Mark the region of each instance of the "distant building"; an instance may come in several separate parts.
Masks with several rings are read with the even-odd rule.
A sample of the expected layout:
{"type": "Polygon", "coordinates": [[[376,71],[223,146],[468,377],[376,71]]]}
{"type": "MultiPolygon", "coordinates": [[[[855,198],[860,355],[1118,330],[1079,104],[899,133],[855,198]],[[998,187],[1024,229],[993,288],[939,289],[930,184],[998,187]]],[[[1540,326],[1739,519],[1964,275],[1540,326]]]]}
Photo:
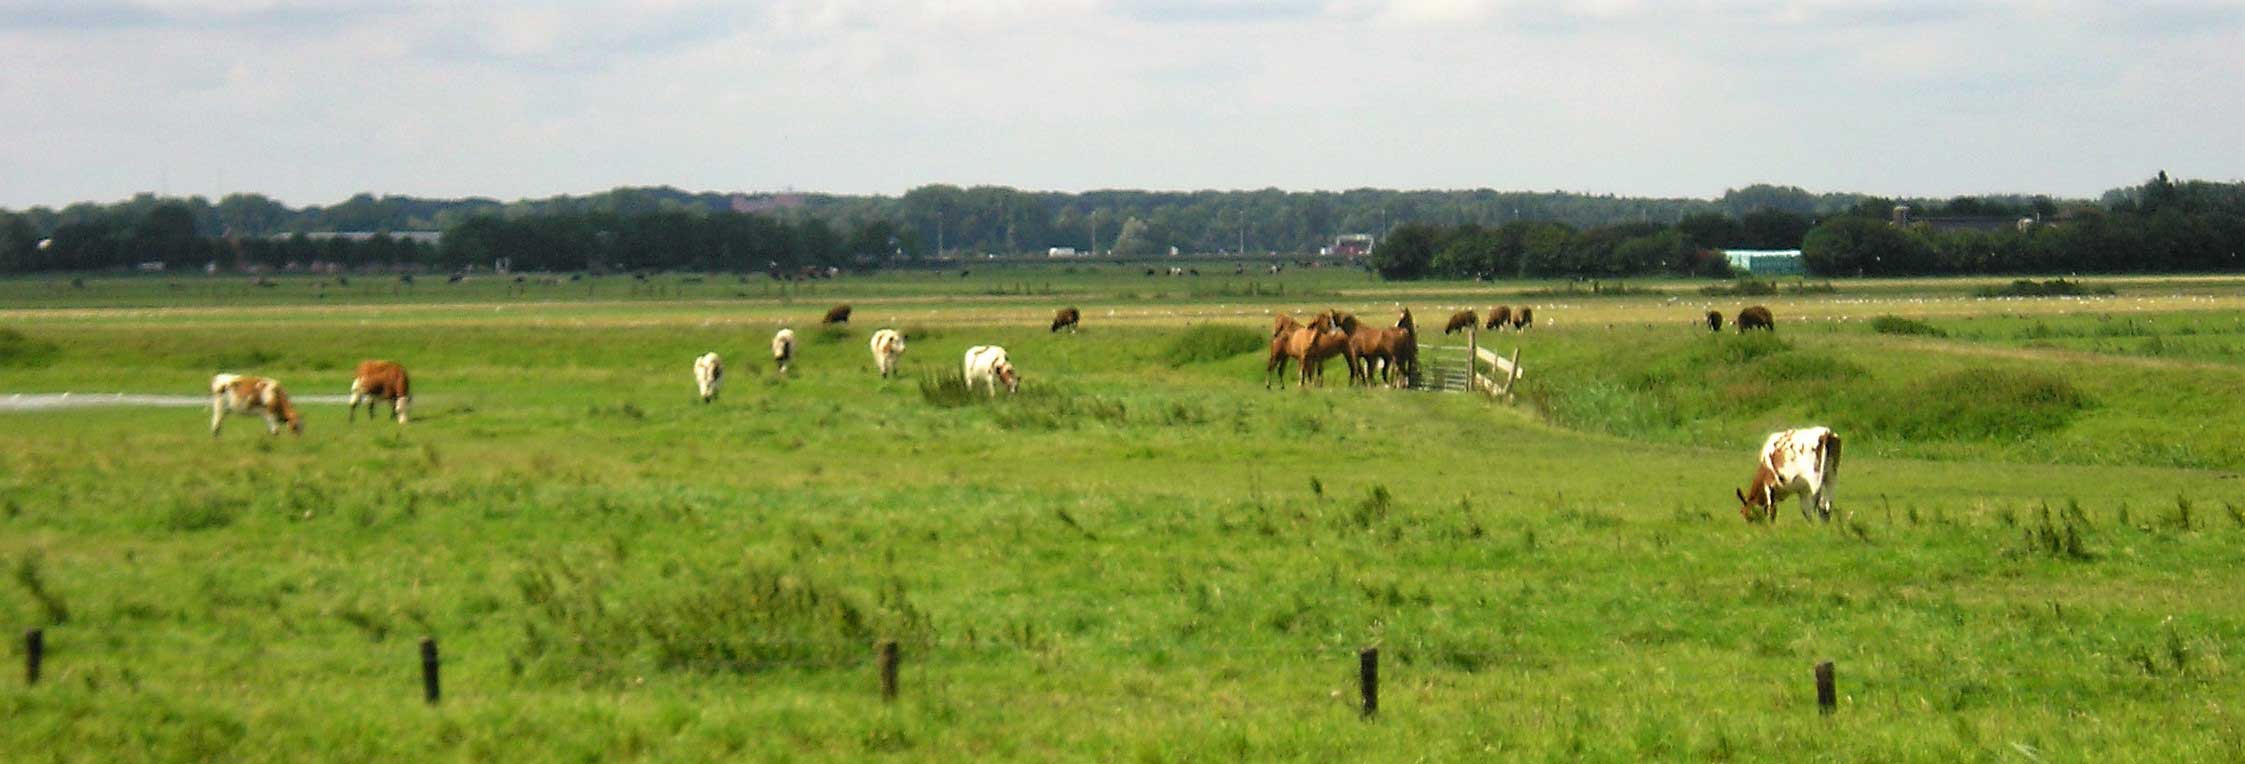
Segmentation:
{"type": "Polygon", "coordinates": [[[1048,249],[1048,257],[1075,257],[1080,254],[1074,247],[1052,247],[1048,249]]]}
{"type": "Polygon", "coordinates": [[[1759,276],[1788,275],[1805,275],[1805,270],[1801,258],[1801,249],[1777,250],[1759,250],[1729,249],[1722,251],[1733,270],[1759,276]]]}
{"type": "Polygon", "coordinates": [[[1329,250],[1330,254],[1347,257],[1354,257],[1368,255],[1376,244],[1375,238],[1369,234],[1344,234],[1336,236],[1334,245],[1329,250]]]}

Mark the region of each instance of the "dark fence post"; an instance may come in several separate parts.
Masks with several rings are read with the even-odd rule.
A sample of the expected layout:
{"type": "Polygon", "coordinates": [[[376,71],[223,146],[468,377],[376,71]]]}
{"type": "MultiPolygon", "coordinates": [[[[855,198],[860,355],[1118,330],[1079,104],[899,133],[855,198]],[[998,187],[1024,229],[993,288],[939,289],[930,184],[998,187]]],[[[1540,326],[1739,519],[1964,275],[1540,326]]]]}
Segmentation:
{"type": "Polygon", "coordinates": [[[899,646],[895,640],[883,640],[879,646],[878,662],[882,697],[884,701],[894,701],[898,693],[898,678],[899,646]]]}
{"type": "Polygon", "coordinates": [[[1361,650],[1359,656],[1360,680],[1360,691],[1362,703],[1362,715],[1368,718],[1376,715],[1378,708],[1378,659],[1379,651],[1377,647],[1368,647],[1361,650]]]}
{"type": "Polygon", "coordinates": [[[437,644],[433,637],[423,637],[419,642],[425,697],[427,704],[436,705],[440,699],[439,653],[437,644]]]}
{"type": "Polygon", "coordinates": [[[1814,671],[1818,704],[1821,714],[1829,715],[1836,711],[1836,691],[1834,675],[1834,666],[1831,660],[1815,664],[1814,671]]]}
{"type": "Polygon", "coordinates": [[[44,648],[43,641],[43,629],[34,628],[26,631],[24,636],[26,653],[26,680],[28,685],[36,685],[40,679],[44,648]]]}

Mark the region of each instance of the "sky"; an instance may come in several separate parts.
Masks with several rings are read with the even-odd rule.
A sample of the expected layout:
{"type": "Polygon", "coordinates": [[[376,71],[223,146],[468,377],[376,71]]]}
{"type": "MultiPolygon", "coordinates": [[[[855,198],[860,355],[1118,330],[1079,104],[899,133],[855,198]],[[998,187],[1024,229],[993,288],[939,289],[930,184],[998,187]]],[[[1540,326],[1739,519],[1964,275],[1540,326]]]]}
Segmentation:
{"type": "Polygon", "coordinates": [[[1904,197],[2016,192],[2088,197],[2165,171],[2178,178],[2245,180],[2245,0],[1861,2],[1854,0],[1512,2],[1507,0],[631,0],[436,2],[405,0],[0,0],[0,208],[116,200],[141,192],[207,196],[256,191],[294,205],[334,203],[356,193],[519,199],[657,184],[692,190],[896,194],[930,182],[1068,191],[1104,188],[1205,189],[1491,188],[1707,198],[1756,182],[1904,197]]]}

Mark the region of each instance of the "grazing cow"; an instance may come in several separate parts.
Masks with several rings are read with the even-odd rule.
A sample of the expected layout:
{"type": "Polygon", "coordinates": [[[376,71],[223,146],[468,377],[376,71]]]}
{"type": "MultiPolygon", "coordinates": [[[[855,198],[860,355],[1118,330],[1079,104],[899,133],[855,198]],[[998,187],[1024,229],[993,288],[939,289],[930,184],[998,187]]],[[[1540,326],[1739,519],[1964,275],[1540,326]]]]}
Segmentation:
{"type": "Polygon", "coordinates": [[[841,304],[833,307],[825,314],[821,321],[822,325],[841,324],[847,324],[853,311],[849,304],[841,304]]]}
{"type": "Polygon", "coordinates": [[[360,402],[364,402],[371,420],[377,400],[389,400],[393,418],[400,424],[406,423],[409,417],[410,395],[409,376],[402,365],[387,360],[367,360],[358,365],[350,388],[348,421],[354,421],[360,402]]]}
{"type": "Polygon", "coordinates": [[[1076,331],[1080,320],[1080,313],[1076,307],[1064,307],[1057,312],[1052,322],[1050,332],[1057,332],[1063,328],[1067,328],[1072,332],[1076,331]]]}
{"type": "Polygon", "coordinates": [[[778,373],[785,375],[795,354],[796,342],[796,337],[792,329],[784,328],[777,331],[771,342],[771,351],[778,373]]]}
{"type": "Polygon", "coordinates": [[[706,404],[712,401],[718,394],[723,374],[723,366],[719,355],[714,352],[709,352],[697,358],[693,365],[694,374],[701,401],[706,404]]]}
{"type": "Polygon", "coordinates": [[[1743,334],[1749,330],[1758,329],[1765,331],[1774,331],[1774,320],[1770,311],[1764,306],[1757,305],[1748,307],[1740,311],[1736,323],[1739,333],[1743,334]]]}
{"type": "Polygon", "coordinates": [[[1803,518],[1831,520],[1832,496],[1841,457],[1841,439],[1826,427],[1811,427],[1772,433],[1761,448],[1756,471],[1748,488],[1734,492],[1741,503],[1740,513],[1749,523],[1763,520],[1774,521],[1777,503],[1789,496],[1800,495],[1803,518]]]}
{"type": "Polygon", "coordinates": [[[880,375],[886,378],[898,373],[899,361],[906,348],[904,336],[893,329],[884,328],[874,333],[870,342],[870,347],[880,375]]]}
{"type": "Polygon", "coordinates": [[[1454,313],[1447,323],[1444,331],[1445,335],[1452,334],[1460,330],[1473,328],[1479,321],[1479,317],[1471,309],[1454,313]]]}
{"type": "Polygon", "coordinates": [[[1505,329],[1510,327],[1512,318],[1510,307],[1499,305],[1491,308],[1484,329],[1505,329]]]}
{"type": "Polygon", "coordinates": [[[278,382],[268,378],[227,374],[214,375],[211,383],[212,407],[211,434],[218,437],[223,418],[229,414],[261,413],[268,426],[269,435],[277,435],[285,421],[292,435],[301,435],[301,417],[278,382]]]}
{"type": "Polygon", "coordinates": [[[1721,331],[1724,321],[1724,317],[1722,313],[1718,311],[1711,310],[1706,313],[1705,320],[1706,324],[1710,331],[1718,333],[1721,331]]]}
{"type": "Polygon", "coordinates": [[[1534,326],[1533,311],[1531,307],[1523,306],[1516,311],[1513,316],[1513,328],[1518,331],[1523,331],[1534,326]]]}
{"type": "Polygon", "coordinates": [[[1010,363],[1006,350],[1000,346],[975,346],[968,349],[964,355],[963,368],[965,381],[970,391],[978,384],[986,384],[992,397],[996,396],[998,386],[1002,383],[1009,395],[1017,392],[1019,381],[1018,373],[1010,363]]]}

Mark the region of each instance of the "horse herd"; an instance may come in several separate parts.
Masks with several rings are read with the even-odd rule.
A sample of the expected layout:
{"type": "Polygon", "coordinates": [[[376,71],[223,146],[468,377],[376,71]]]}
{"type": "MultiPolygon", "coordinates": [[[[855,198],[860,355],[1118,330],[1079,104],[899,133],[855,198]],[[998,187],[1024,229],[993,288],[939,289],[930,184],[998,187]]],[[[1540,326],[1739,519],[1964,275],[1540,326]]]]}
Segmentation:
{"type": "MultiPolygon", "coordinates": [[[[1404,384],[1418,376],[1416,329],[1410,309],[1404,307],[1393,327],[1370,326],[1342,310],[1327,309],[1303,321],[1282,313],[1274,319],[1264,385],[1284,375],[1287,363],[1297,364],[1297,387],[1322,383],[1323,363],[1337,356],[1347,361],[1351,384],[1404,384]]],[[[1789,496],[1800,496],[1804,518],[1830,521],[1842,439],[1826,426],[1774,432],[1764,441],[1749,487],[1734,492],[1747,522],[1775,521],[1776,505],[1789,496]]],[[[216,437],[226,415],[261,415],[273,436],[284,427],[301,436],[303,418],[277,380],[257,376],[218,373],[212,380],[212,436],[216,437]]],[[[349,390],[349,419],[354,420],[362,402],[372,420],[377,403],[388,402],[391,418],[401,424],[408,422],[411,400],[410,379],[403,365],[385,359],[359,363],[349,390]]],[[[1010,394],[1018,391],[1020,377],[1004,347],[978,344],[964,352],[962,374],[969,389],[985,388],[994,398],[1001,387],[1010,394]]],[[[896,329],[884,328],[873,333],[869,344],[878,373],[884,378],[897,375],[906,340],[896,329]]],[[[725,371],[721,356],[711,351],[695,358],[692,368],[700,400],[705,403],[716,400],[725,371]]],[[[772,356],[779,374],[785,375],[798,350],[794,331],[783,327],[772,337],[772,356]]],[[[1524,307],[1515,312],[1500,305],[1491,311],[1485,328],[1525,329],[1533,325],[1532,309],[1524,307]]],[[[1775,329],[1769,309],[1757,305],[1741,310],[1736,321],[1739,331],[1775,329]]],[[[1071,306],[1056,313],[1050,330],[1076,329],[1081,313],[1071,306]]],[[[1453,315],[1444,333],[1472,327],[1480,319],[1470,310],[1453,315]]],[[[827,312],[823,323],[847,323],[851,307],[842,304],[827,312]]],[[[1723,314],[1711,311],[1705,315],[1709,330],[1721,331],[1723,314]]]]}

